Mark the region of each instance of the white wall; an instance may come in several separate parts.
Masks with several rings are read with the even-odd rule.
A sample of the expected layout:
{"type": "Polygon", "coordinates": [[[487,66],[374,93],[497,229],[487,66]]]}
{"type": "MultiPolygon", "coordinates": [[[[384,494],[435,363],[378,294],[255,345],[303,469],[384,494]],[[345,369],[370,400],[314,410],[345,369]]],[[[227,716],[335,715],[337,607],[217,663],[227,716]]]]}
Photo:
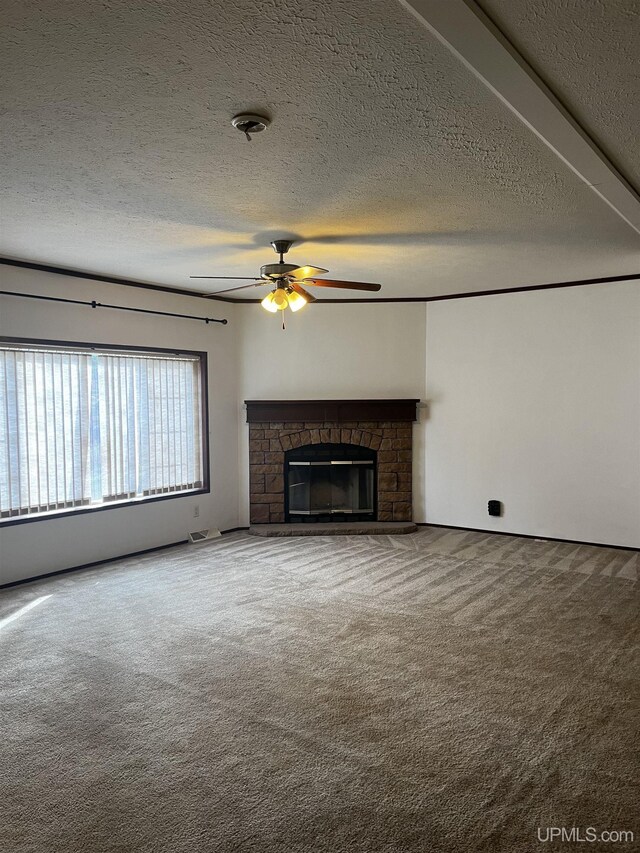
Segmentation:
{"type": "Polygon", "coordinates": [[[640,546],[640,285],[629,282],[429,303],[427,313],[427,398],[429,402],[426,463],[427,517],[429,522],[636,547],[640,546]],[[486,501],[494,498],[504,502],[503,518],[488,517],[486,501]]]}
{"type": "Polygon", "coordinates": [[[1,528],[0,533],[0,584],[186,539],[188,532],[210,526],[225,530],[238,525],[237,424],[237,352],[239,335],[236,306],[153,291],[10,267],[0,266],[2,289],[126,305],[230,320],[227,326],[184,320],[10,297],[0,297],[0,334],[23,337],[143,346],[173,347],[208,352],[210,418],[211,493],[76,515],[1,528]],[[193,518],[195,504],[199,504],[200,518],[193,518]]]}
{"type": "MultiPolygon", "coordinates": [[[[313,304],[294,315],[287,312],[287,329],[282,331],[280,317],[267,314],[259,305],[245,305],[240,308],[243,345],[240,364],[240,426],[239,465],[241,473],[241,524],[248,524],[248,430],[243,402],[247,399],[310,399],[425,398],[425,305],[412,303],[381,303],[376,304],[313,304]]],[[[414,425],[414,519],[424,521],[423,442],[424,424],[414,425]]]]}
{"type": "Polygon", "coordinates": [[[182,540],[190,530],[208,526],[225,529],[248,523],[248,437],[243,400],[254,399],[417,397],[430,403],[414,428],[414,519],[418,521],[640,547],[640,286],[635,282],[504,295],[422,304],[313,305],[289,318],[286,332],[257,305],[236,306],[3,266],[0,270],[4,289],[228,318],[225,326],[0,296],[0,335],[206,350],[209,356],[211,494],[171,500],[8,527],[0,530],[0,582],[6,582],[182,540]],[[496,519],[487,515],[486,503],[491,497],[504,501],[505,516],[496,519]],[[193,520],[194,504],[200,505],[200,520],[193,520]]]}

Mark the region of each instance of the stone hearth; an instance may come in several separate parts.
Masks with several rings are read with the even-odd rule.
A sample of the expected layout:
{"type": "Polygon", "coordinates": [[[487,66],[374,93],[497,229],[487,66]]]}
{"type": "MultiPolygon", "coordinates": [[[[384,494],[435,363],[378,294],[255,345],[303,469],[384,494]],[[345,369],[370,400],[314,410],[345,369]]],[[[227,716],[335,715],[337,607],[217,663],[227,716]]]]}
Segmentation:
{"type": "Polygon", "coordinates": [[[417,400],[384,400],[380,401],[303,401],[299,404],[289,401],[248,401],[250,482],[250,520],[252,524],[282,523],[285,519],[284,476],[285,450],[316,444],[352,444],[374,449],[377,453],[377,521],[412,521],[412,422],[415,418],[417,400]],[[291,420],[297,411],[313,418],[329,415],[337,419],[305,420],[291,420]],[[341,420],[344,415],[357,415],[360,408],[369,417],[365,420],[341,420]],[[372,420],[377,413],[385,417],[394,416],[398,419],[372,420]],[[255,420],[266,416],[279,416],[280,420],[255,420]]]}
{"type": "Polygon", "coordinates": [[[412,522],[355,522],[288,524],[256,524],[250,526],[249,531],[252,535],[267,537],[314,536],[323,535],[398,535],[414,533],[418,530],[418,526],[412,522]]]}

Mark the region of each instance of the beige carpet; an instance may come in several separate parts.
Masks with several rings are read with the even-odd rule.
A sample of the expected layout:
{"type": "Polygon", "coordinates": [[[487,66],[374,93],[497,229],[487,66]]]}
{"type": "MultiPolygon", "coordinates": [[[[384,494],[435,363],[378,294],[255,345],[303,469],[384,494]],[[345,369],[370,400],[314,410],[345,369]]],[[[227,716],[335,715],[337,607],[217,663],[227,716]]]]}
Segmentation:
{"type": "Polygon", "coordinates": [[[432,853],[571,849],[574,845],[540,844],[538,826],[635,831],[636,844],[584,843],[587,850],[638,849],[640,826],[638,805],[640,629],[637,553],[438,529],[423,529],[413,535],[264,539],[237,532],[204,547],[183,547],[15,588],[0,593],[1,695],[0,850],[4,853],[132,853],[432,853]]]}

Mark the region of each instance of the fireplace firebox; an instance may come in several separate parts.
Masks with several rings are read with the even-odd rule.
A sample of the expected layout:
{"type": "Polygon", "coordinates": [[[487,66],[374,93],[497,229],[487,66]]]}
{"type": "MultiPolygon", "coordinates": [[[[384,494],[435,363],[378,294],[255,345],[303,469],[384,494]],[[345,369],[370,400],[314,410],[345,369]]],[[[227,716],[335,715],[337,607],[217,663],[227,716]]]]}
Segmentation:
{"type": "Polygon", "coordinates": [[[376,464],[377,452],[369,448],[343,443],[338,444],[323,443],[295,448],[285,452],[285,520],[291,522],[327,522],[343,520],[371,521],[376,519],[377,475],[376,464]]]}

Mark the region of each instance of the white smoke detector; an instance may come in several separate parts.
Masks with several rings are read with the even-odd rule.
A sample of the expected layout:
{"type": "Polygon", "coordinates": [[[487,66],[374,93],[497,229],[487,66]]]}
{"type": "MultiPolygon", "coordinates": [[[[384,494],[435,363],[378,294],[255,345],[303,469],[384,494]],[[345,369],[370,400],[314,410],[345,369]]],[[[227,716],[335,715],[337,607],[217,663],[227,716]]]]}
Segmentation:
{"type": "Polygon", "coordinates": [[[271,123],[269,118],[255,114],[238,114],[232,120],[232,126],[244,133],[248,141],[251,141],[251,134],[264,131],[271,123]]]}

